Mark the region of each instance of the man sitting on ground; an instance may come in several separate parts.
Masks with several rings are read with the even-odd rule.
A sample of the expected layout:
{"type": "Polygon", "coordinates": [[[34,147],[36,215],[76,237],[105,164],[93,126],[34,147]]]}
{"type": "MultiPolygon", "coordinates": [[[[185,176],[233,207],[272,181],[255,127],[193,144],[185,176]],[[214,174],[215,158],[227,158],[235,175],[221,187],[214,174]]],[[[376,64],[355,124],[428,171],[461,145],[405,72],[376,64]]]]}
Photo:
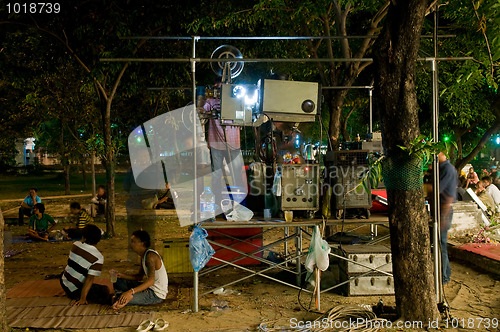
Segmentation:
{"type": "Polygon", "coordinates": [[[98,190],[96,196],[92,198],[91,203],[88,208],[91,208],[87,210],[89,210],[92,217],[96,217],[98,215],[104,215],[105,213],[107,201],[107,196],[105,188],[103,185],[99,185],[98,190]]]}
{"type": "Polygon", "coordinates": [[[86,210],[82,208],[78,202],[72,202],[70,205],[70,210],[73,215],[77,216],[76,226],[73,228],[67,227],[63,229],[67,234],[70,239],[78,239],[82,237],[82,232],[85,227],[89,224],[93,222],[93,219],[89,215],[86,210]]]}
{"type": "Polygon", "coordinates": [[[37,194],[37,189],[35,188],[30,188],[29,193],[25,198],[21,204],[19,211],[18,223],[21,227],[24,223],[24,219],[23,221],[25,215],[29,217],[31,217],[34,213],[33,209],[35,204],[37,203],[41,203],[41,199],[37,194]]]}
{"type": "Polygon", "coordinates": [[[94,278],[100,276],[104,260],[103,256],[95,246],[98,244],[101,238],[101,231],[96,225],[87,225],[82,232],[82,240],[74,242],[68,258],[68,263],[60,279],[60,283],[67,296],[72,299],[77,301],[74,305],[83,305],[89,302],[93,303],[110,304],[110,294],[108,286],[94,284],[94,278]]]}
{"type": "Polygon", "coordinates": [[[49,241],[49,234],[52,229],[57,225],[53,218],[49,215],[44,213],[45,209],[44,204],[38,203],[33,206],[34,213],[31,217],[29,221],[29,231],[28,236],[32,239],[38,241],[49,241]]]}
{"type": "Polygon", "coordinates": [[[171,190],[171,189],[168,182],[165,182],[165,186],[166,190],[161,196],[159,200],[154,204],[153,209],[174,209],[175,207],[173,196],[177,198],[177,194],[171,190]]]}
{"type": "Polygon", "coordinates": [[[113,305],[113,309],[119,309],[127,305],[148,305],[160,303],[164,301],[168,292],[168,276],[160,255],[155,251],[149,248],[151,244],[151,240],[149,234],[145,231],[139,230],[133,232],[130,241],[130,248],[141,257],[141,267],[138,274],[134,275],[128,275],[117,272],[117,282],[113,284],[116,294],[116,300],[113,305]]]}

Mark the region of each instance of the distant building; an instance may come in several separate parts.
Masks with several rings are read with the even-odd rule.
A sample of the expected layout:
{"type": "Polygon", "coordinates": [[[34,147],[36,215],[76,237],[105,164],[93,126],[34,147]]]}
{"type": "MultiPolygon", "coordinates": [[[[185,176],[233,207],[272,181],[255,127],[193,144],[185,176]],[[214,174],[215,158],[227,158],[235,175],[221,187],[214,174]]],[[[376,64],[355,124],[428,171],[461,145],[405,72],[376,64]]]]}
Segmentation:
{"type": "Polygon", "coordinates": [[[16,166],[27,166],[33,164],[36,157],[35,150],[35,138],[31,137],[32,138],[16,139],[15,147],[18,152],[15,159],[16,166]]]}
{"type": "Polygon", "coordinates": [[[60,164],[60,162],[57,156],[52,154],[48,153],[45,148],[38,148],[37,151],[38,161],[41,165],[48,166],[60,164]]]}

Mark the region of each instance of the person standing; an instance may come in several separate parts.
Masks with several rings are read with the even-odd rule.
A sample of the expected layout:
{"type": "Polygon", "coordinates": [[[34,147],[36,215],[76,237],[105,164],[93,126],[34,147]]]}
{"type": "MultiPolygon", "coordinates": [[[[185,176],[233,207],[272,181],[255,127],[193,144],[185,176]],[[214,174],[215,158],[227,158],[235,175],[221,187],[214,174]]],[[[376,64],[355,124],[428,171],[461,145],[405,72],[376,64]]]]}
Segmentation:
{"type": "MultiPolygon", "coordinates": [[[[214,98],[208,98],[204,105],[204,109],[211,114],[217,114],[219,117],[211,117],[208,121],[208,127],[207,144],[210,150],[212,161],[212,170],[214,173],[212,179],[212,192],[214,193],[216,206],[220,206],[222,199],[228,197],[222,197],[223,188],[227,185],[220,181],[225,179],[224,175],[224,161],[228,166],[232,179],[232,185],[241,188],[246,188],[246,183],[243,170],[243,161],[241,153],[240,130],[238,126],[225,125],[220,118],[220,99],[214,98]]],[[[215,85],[220,88],[220,81],[215,85]]]]}
{"type": "Polygon", "coordinates": [[[33,206],[34,213],[31,217],[29,221],[29,231],[28,235],[31,239],[39,241],[49,241],[49,234],[52,229],[57,225],[53,218],[49,215],[44,213],[45,211],[45,207],[43,203],[38,203],[33,206]]]}
{"type": "Polygon", "coordinates": [[[101,239],[101,231],[96,225],[87,225],[82,232],[82,240],[74,242],[68,258],[68,263],[63,272],[60,279],[60,283],[67,296],[76,301],[75,305],[81,305],[88,304],[88,302],[104,304],[110,304],[111,300],[108,286],[94,284],[94,278],[100,276],[104,260],[103,256],[96,247],[101,239]]]}
{"type": "Polygon", "coordinates": [[[142,230],[133,231],[130,241],[130,247],[141,258],[141,267],[137,275],[129,275],[116,272],[117,280],[113,285],[116,293],[116,300],[113,305],[114,310],[120,309],[127,305],[148,305],[162,303],[165,299],[168,292],[168,278],[166,270],[161,257],[159,253],[150,248],[151,244],[151,239],[148,233],[142,230]]]}
{"type": "Polygon", "coordinates": [[[21,226],[24,225],[24,217],[25,215],[29,217],[30,217],[34,214],[33,208],[35,204],[40,203],[41,203],[41,199],[37,194],[37,189],[33,187],[29,189],[29,195],[27,195],[21,204],[19,211],[18,223],[20,227],[21,226]]]}
{"type": "Polygon", "coordinates": [[[456,200],[458,181],[458,176],[455,168],[449,161],[444,153],[440,152],[438,155],[439,165],[439,187],[440,221],[440,236],[441,254],[442,276],[442,284],[445,285],[450,281],[451,273],[451,267],[449,261],[447,250],[447,244],[448,232],[452,224],[453,212],[452,204],[456,200]]]}

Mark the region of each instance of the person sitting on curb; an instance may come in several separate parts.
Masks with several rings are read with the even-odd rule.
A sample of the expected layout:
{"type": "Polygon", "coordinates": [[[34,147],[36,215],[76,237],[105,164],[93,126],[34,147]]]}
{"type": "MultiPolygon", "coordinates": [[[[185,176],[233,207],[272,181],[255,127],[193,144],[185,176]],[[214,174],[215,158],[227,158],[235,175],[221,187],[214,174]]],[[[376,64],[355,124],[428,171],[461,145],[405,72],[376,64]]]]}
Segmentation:
{"type": "Polygon", "coordinates": [[[93,219],[89,215],[86,210],[82,208],[78,202],[72,202],[70,205],[71,214],[77,216],[76,226],[74,228],[68,227],[64,228],[64,231],[70,239],[78,239],[82,237],[82,233],[84,228],[89,224],[93,222],[93,219]]]}
{"type": "Polygon", "coordinates": [[[49,215],[44,213],[45,211],[45,207],[43,203],[38,203],[33,206],[34,213],[31,217],[29,221],[29,231],[28,235],[31,239],[39,241],[49,241],[49,234],[52,229],[57,225],[53,218],[49,215]]]}
{"type": "Polygon", "coordinates": [[[33,187],[34,188],[30,188],[29,193],[25,198],[21,204],[19,210],[18,225],[20,226],[24,225],[24,220],[23,220],[25,215],[29,217],[31,217],[34,213],[33,209],[35,204],[37,203],[41,203],[41,199],[37,194],[37,189],[33,187]]]}
{"type": "Polygon", "coordinates": [[[60,278],[60,283],[67,296],[71,299],[76,300],[75,305],[83,305],[90,303],[111,304],[111,299],[110,291],[107,286],[103,285],[94,284],[94,278],[100,276],[104,260],[103,256],[96,247],[101,239],[101,231],[96,225],[87,225],[82,231],[82,240],[74,242],[68,258],[68,263],[63,272],[60,278]]]}
{"type": "Polygon", "coordinates": [[[491,177],[487,176],[485,176],[480,180],[484,181],[486,187],[486,191],[493,199],[495,205],[493,211],[496,212],[500,212],[500,190],[494,185],[492,185],[492,181],[491,177]]]}
{"type": "Polygon", "coordinates": [[[492,214],[495,210],[495,204],[493,199],[489,193],[487,193],[486,189],[486,185],[484,180],[480,180],[477,184],[475,193],[481,201],[485,204],[488,209],[488,214],[492,214]]]}
{"type": "Polygon", "coordinates": [[[475,186],[479,181],[479,179],[477,173],[475,172],[473,167],[471,166],[469,169],[467,176],[467,180],[465,188],[467,189],[471,184],[475,186]]]}
{"type": "Polygon", "coordinates": [[[168,292],[168,278],[166,270],[161,257],[157,252],[149,248],[151,244],[151,240],[149,235],[146,231],[138,230],[133,232],[130,241],[130,248],[141,257],[141,267],[138,274],[134,275],[128,275],[116,272],[117,280],[113,285],[116,293],[115,297],[115,301],[112,307],[116,310],[122,308],[127,305],[148,305],[162,303],[165,299],[168,292]]]}

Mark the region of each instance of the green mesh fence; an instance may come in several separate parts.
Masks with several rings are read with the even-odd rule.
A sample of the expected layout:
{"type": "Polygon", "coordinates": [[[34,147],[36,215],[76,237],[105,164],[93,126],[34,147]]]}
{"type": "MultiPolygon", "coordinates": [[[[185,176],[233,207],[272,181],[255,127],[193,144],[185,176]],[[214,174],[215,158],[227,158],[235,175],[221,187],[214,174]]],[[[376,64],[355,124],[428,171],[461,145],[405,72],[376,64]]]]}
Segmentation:
{"type": "Polygon", "coordinates": [[[382,175],[386,188],[390,190],[402,190],[404,191],[421,189],[423,185],[423,164],[421,159],[406,157],[386,158],[382,164],[382,175]]]}

